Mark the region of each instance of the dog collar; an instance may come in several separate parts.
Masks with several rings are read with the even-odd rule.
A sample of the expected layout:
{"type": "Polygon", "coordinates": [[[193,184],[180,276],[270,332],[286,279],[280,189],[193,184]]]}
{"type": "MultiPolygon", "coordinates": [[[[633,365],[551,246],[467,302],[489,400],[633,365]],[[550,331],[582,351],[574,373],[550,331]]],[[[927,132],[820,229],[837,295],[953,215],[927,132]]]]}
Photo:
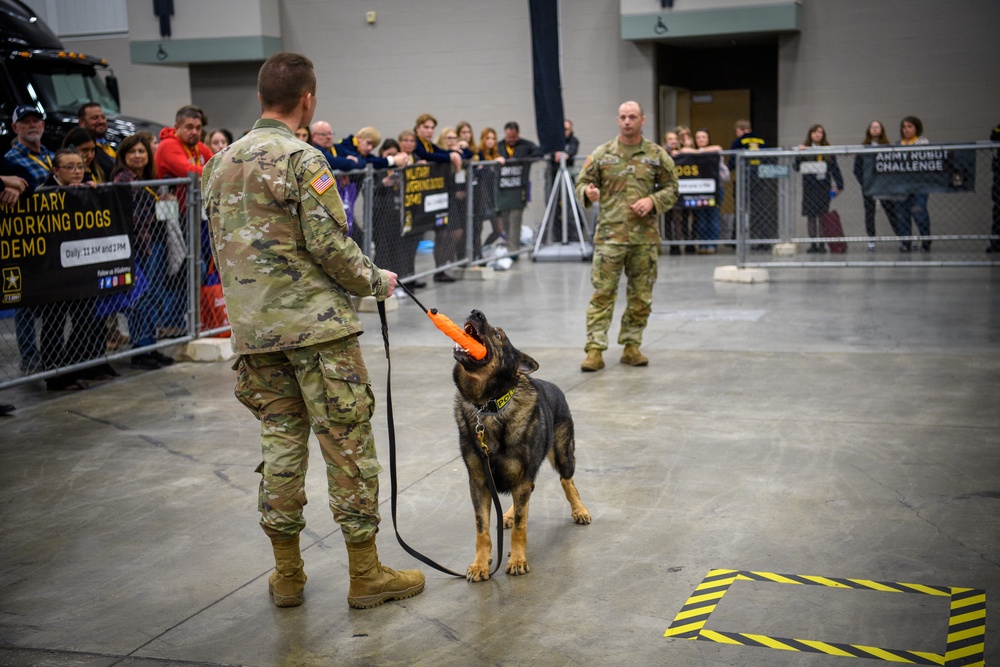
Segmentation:
{"type": "Polygon", "coordinates": [[[488,400],[485,405],[478,407],[479,412],[490,414],[499,414],[501,410],[505,407],[514,396],[517,387],[514,387],[500,397],[488,400]]]}

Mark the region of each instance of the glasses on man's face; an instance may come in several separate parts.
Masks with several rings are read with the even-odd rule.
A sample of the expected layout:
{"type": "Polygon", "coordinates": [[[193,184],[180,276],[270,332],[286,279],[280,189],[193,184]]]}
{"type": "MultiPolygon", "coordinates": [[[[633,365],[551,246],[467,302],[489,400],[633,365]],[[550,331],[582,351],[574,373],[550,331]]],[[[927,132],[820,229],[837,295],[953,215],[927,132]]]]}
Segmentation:
{"type": "Polygon", "coordinates": [[[315,136],[332,136],[334,132],[313,132],[312,135],[315,136]]]}
{"type": "Polygon", "coordinates": [[[61,165],[57,167],[59,169],[73,171],[84,171],[86,167],[82,164],[75,164],[71,165],[61,165]]]}

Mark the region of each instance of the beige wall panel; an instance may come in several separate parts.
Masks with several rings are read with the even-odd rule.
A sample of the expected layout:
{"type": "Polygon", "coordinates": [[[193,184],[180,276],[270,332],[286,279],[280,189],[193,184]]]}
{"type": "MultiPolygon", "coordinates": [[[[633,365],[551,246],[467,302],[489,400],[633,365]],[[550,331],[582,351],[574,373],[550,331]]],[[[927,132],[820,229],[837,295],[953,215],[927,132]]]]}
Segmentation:
{"type": "Polygon", "coordinates": [[[810,125],[817,122],[825,125],[832,143],[859,143],[871,118],[884,121],[892,139],[897,139],[900,119],[908,114],[922,119],[926,135],[931,141],[954,142],[986,139],[1000,117],[1000,90],[995,69],[1000,61],[1000,42],[994,32],[1000,21],[1000,4],[991,0],[878,0],[809,0],[803,4],[801,35],[783,40],[779,53],[779,142],[790,147],[802,142],[810,125]]]}

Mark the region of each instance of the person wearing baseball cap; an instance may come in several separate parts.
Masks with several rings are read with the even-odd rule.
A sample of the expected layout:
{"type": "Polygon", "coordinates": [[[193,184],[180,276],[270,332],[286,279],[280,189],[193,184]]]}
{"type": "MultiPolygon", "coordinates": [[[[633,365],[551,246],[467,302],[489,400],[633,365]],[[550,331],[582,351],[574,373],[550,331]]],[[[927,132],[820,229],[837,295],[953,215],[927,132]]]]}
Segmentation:
{"type": "Polygon", "coordinates": [[[46,117],[45,113],[32,105],[19,105],[14,110],[12,118],[12,123],[16,123],[27,115],[34,114],[44,121],[46,117]]]}
{"type": "MultiPolygon", "coordinates": [[[[7,162],[21,168],[30,178],[27,185],[33,189],[42,185],[51,173],[54,153],[42,144],[41,140],[45,127],[45,113],[34,106],[28,105],[20,105],[14,109],[12,116],[12,128],[16,136],[9,151],[5,155],[7,162]]],[[[20,366],[23,372],[30,372],[41,368],[41,359],[38,351],[35,328],[35,313],[33,308],[18,308],[15,312],[15,334],[21,361],[20,366]]]]}
{"type": "Polygon", "coordinates": [[[45,113],[32,105],[20,105],[15,108],[12,117],[12,128],[16,136],[10,149],[5,156],[8,161],[27,170],[32,179],[30,185],[37,188],[46,180],[51,172],[53,152],[41,144],[41,140],[45,129],[45,113]]]}

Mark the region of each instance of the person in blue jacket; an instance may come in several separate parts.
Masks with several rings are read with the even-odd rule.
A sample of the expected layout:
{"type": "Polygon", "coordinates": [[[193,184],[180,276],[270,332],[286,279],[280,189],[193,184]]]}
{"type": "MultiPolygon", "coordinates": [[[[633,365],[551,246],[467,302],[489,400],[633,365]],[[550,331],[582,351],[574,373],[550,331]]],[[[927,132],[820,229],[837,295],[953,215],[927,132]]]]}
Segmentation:
{"type": "Polygon", "coordinates": [[[332,170],[345,172],[364,168],[364,162],[356,155],[340,153],[334,145],[334,135],[331,125],[325,121],[315,121],[310,127],[310,132],[314,146],[319,149],[326,159],[332,170]]]}
{"type": "Polygon", "coordinates": [[[449,151],[434,144],[432,138],[437,125],[437,120],[431,114],[423,113],[416,119],[414,130],[417,140],[413,154],[416,161],[420,161],[453,164],[456,170],[461,169],[462,163],[462,154],[460,150],[449,151]]]}
{"type": "Polygon", "coordinates": [[[409,165],[409,154],[399,152],[387,157],[381,157],[374,152],[375,147],[379,145],[382,139],[381,133],[375,127],[363,127],[356,134],[348,136],[334,146],[338,155],[344,156],[353,155],[359,157],[364,164],[370,164],[376,169],[386,169],[409,165]]]}

